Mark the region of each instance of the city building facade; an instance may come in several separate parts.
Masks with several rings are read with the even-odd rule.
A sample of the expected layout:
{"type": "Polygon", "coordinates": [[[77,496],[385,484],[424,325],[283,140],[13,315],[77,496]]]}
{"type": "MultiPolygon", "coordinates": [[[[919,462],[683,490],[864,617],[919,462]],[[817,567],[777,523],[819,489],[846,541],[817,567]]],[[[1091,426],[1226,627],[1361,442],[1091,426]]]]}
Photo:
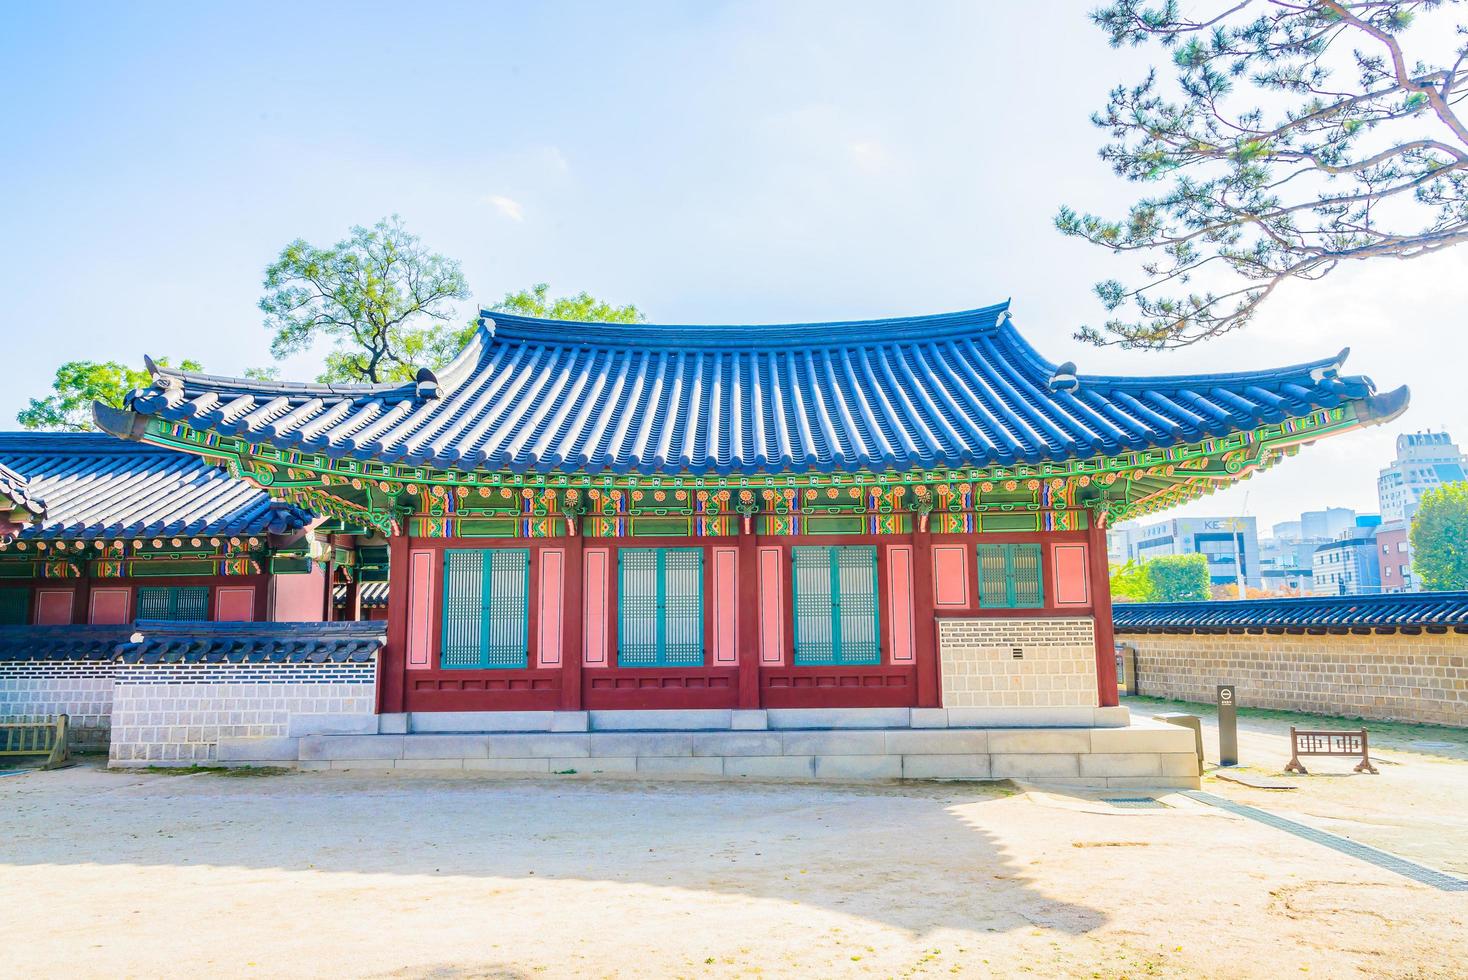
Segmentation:
{"type": "Polygon", "coordinates": [[[1264,585],[1256,518],[1250,517],[1209,517],[1204,518],[1179,518],[1146,525],[1128,525],[1118,529],[1110,540],[1115,560],[1145,562],[1162,556],[1200,554],[1207,558],[1211,585],[1237,587],[1241,579],[1246,587],[1258,589],[1264,585]]]}

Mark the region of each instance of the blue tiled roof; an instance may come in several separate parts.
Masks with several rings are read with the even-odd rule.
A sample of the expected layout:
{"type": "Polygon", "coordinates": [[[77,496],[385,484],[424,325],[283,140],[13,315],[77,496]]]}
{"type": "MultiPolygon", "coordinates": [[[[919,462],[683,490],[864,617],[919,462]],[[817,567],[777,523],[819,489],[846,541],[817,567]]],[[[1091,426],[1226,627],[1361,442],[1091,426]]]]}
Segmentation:
{"type": "Polygon", "coordinates": [[[44,513],[44,502],[34,492],[25,476],[0,461],[0,498],[11,512],[22,511],[16,517],[26,521],[34,520],[44,513]]]}
{"type": "Polygon", "coordinates": [[[118,440],[103,433],[0,433],[0,464],[25,480],[25,494],[40,505],[37,521],[21,530],[20,539],[132,538],[153,535],[226,535],[284,533],[304,527],[313,517],[298,507],[272,501],[267,493],[229,475],[198,456],[118,440]]]}
{"type": "Polygon", "coordinates": [[[136,624],[132,639],[118,647],[119,658],[125,663],[369,663],[385,643],[384,621],[313,623],[237,623],[140,621],[136,624]]]}
{"type": "Polygon", "coordinates": [[[416,384],[305,385],[220,378],[155,367],[155,386],[133,393],[128,406],[135,412],[270,444],[347,457],[447,468],[536,471],[732,473],[902,469],[1060,460],[1194,441],[1357,401],[1367,417],[1390,415],[1406,407],[1406,389],[1377,397],[1369,379],[1339,374],[1342,355],[1296,366],[1252,373],[1132,378],[1076,374],[1073,365],[1054,365],[1035,352],[1011,325],[1007,303],[961,313],[874,321],[768,326],[668,326],[568,323],[485,312],[474,341],[436,379],[425,373],[416,384]]]}
{"type": "Polygon", "coordinates": [[[1174,603],[1117,603],[1112,610],[1116,632],[1202,632],[1236,630],[1311,630],[1451,628],[1468,633],[1468,592],[1399,593],[1369,596],[1340,596],[1174,603]]]}
{"type": "Polygon", "coordinates": [[[125,643],[134,630],[130,626],[53,625],[49,626],[0,626],[0,662],[56,661],[65,660],[104,661],[113,659],[120,644],[125,643]]]}
{"type": "MultiPolygon", "coordinates": [[[[389,597],[389,583],[384,581],[372,581],[358,583],[358,597],[361,606],[365,608],[379,608],[387,606],[389,597]]],[[[333,593],[334,602],[343,602],[347,599],[348,585],[335,585],[333,593]]]]}

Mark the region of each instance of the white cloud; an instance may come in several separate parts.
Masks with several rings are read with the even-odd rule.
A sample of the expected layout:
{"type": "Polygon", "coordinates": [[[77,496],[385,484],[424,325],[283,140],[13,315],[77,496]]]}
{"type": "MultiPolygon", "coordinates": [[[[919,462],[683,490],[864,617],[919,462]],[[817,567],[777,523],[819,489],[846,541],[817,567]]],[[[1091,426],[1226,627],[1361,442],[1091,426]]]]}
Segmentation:
{"type": "Polygon", "coordinates": [[[489,195],[482,199],[482,203],[490,205],[506,218],[516,222],[524,222],[524,210],[521,203],[509,197],[502,195],[489,195]]]}

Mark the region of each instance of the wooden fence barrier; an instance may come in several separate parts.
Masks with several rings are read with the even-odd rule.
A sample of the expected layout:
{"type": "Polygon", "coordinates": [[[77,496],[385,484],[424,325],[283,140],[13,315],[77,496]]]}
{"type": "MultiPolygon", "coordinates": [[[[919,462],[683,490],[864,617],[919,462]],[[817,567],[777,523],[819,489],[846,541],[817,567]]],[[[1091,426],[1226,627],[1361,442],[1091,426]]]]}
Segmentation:
{"type": "Polygon", "coordinates": [[[42,769],[54,769],[70,763],[68,736],[69,717],[65,713],[51,718],[32,721],[10,721],[0,722],[0,757],[27,756],[47,756],[42,769]]]}
{"type": "Polygon", "coordinates": [[[1292,758],[1285,768],[1286,772],[1308,773],[1300,761],[1300,756],[1360,757],[1360,762],[1355,766],[1354,771],[1378,774],[1378,770],[1370,763],[1368,745],[1368,734],[1366,729],[1347,731],[1320,731],[1298,730],[1291,725],[1292,758]]]}

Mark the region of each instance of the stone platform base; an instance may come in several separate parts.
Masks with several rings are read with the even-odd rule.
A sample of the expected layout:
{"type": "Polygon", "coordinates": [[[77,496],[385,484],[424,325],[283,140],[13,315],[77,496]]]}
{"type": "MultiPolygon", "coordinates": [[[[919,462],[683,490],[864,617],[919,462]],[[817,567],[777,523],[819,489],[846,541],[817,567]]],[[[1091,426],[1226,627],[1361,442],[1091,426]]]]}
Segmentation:
{"type": "Polygon", "coordinates": [[[221,739],[218,746],[219,764],[287,766],[302,769],[358,769],[471,770],[493,773],[854,781],[914,779],[1017,779],[1028,783],[1098,788],[1198,788],[1199,772],[1191,730],[1143,722],[1122,727],[1022,728],[931,727],[851,725],[852,717],[824,719],[848,725],[778,726],[772,710],[761,728],[668,728],[649,729],[645,711],[642,731],[610,728],[508,732],[305,734],[274,738],[221,739]]]}

